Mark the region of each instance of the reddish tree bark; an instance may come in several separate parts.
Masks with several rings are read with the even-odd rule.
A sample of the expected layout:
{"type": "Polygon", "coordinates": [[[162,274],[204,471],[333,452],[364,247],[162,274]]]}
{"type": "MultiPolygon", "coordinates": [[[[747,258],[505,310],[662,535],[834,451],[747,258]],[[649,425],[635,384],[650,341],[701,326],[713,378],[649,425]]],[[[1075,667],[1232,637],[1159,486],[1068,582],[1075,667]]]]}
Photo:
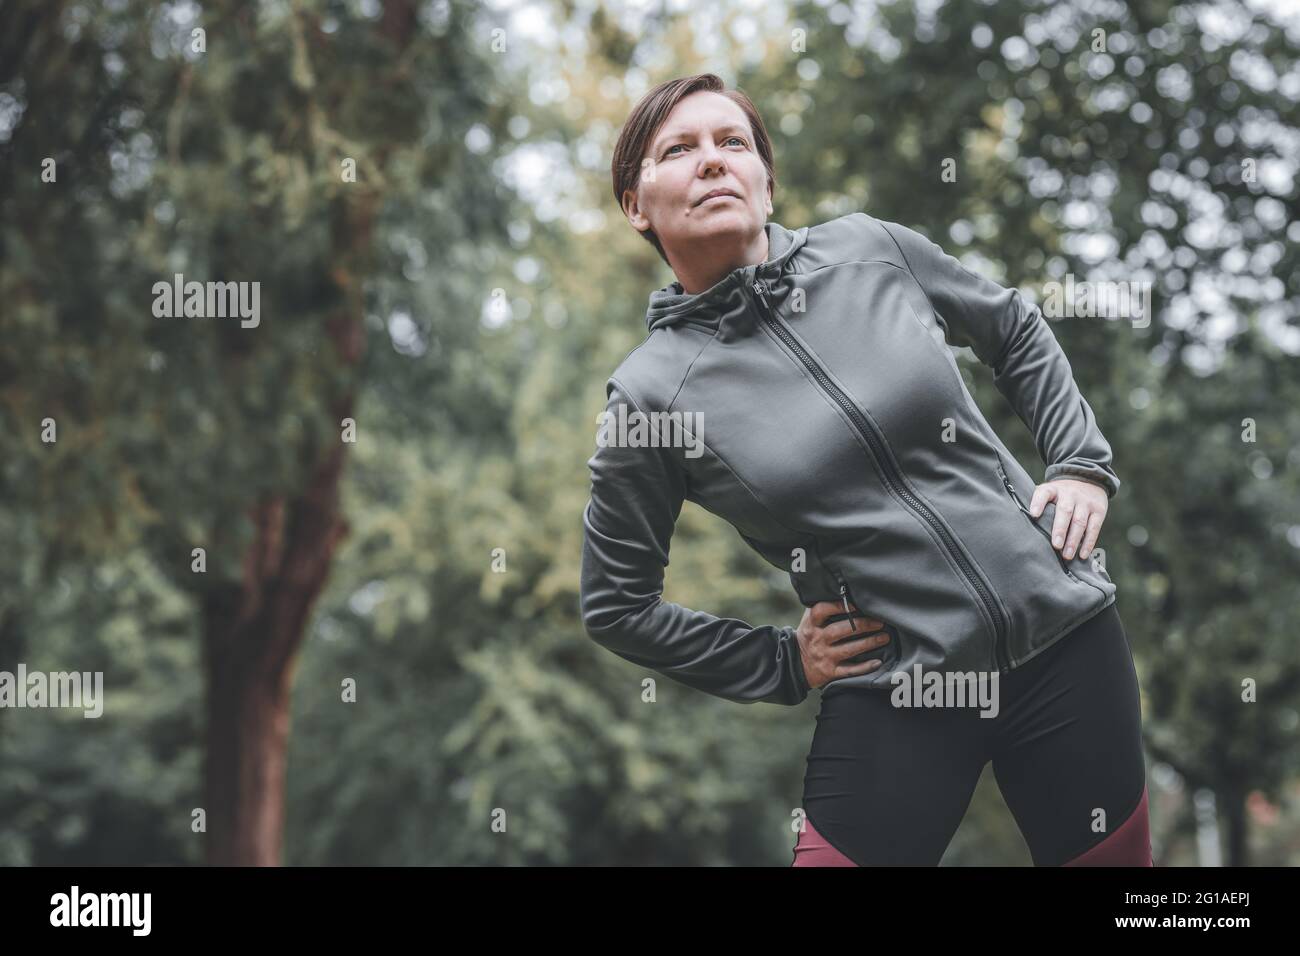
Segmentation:
{"type": "Polygon", "coordinates": [[[338,543],[346,532],[337,494],[345,452],[341,443],[320,463],[304,493],[287,506],[282,498],[271,499],[256,509],[257,539],[246,560],[244,586],[211,597],[203,606],[207,717],[206,802],[209,864],[222,865],[279,865],[282,849],[284,777],[289,721],[291,666],[303,639],[309,614],[324,585],[338,543]]]}
{"type": "MultiPolygon", "coordinates": [[[[341,439],[320,458],[302,492],[291,499],[273,498],[260,502],[251,515],[257,531],[244,563],[242,584],[207,598],[203,607],[207,705],[206,807],[209,864],[224,865],[279,865],[282,853],[285,779],[292,666],[304,638],[310,613],[325,584],[336,548],[348,529],[340,510],[339,489],[346,447],[341,439]]],[[[332,207],[329,279],[338,289],[340,306],[326,321],[325,332],[344,367],[358,367],[364,344],[362,281],[368,270],[379,194],[360,183],[332,207]]],[[[379,26],[381,34],[400,51],[409,41],[416,24],[414,0],[389,0],[379,26]]],[[[356,395],[350,390],[331,405],[335,425],[351,415],[356,395]]],[[[380,150],[375,159],[381,166],[387,150],[380,150]]],[[[328,92],[314,90],[328,101],[328,92]]],[[[308,102],[309,111],[321,104],[308,102]]]]}

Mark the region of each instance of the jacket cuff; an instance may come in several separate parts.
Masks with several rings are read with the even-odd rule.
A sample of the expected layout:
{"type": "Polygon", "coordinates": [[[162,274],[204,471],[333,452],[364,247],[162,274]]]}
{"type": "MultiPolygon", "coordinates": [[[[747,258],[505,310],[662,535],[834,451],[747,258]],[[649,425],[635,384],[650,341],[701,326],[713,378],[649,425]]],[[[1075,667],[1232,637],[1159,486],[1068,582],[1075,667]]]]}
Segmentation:
{"type": "Polygon", "coordinates": [[[1088,481],[1099,485],[1107,491],[1108,497],[1113,498],[1117,492],[1121,483],[1118,478],[1098,466],[1094,467],[1089,467],[1085,465],[1063,463],[1048,466],[1044,474],[1044,482],[1064,478],[1088,481]]]}
{"type": "Polygon", "coordinates": [[[791,706],[796,705],[805,700],[811,689],[803,666],[802,655],[797,635],[797,629],[791,626],[781,627],[782,635],[780,639],[781,651],[787,658],[786,664],[795,690],[795,699],[782,701],[791,706]]]}

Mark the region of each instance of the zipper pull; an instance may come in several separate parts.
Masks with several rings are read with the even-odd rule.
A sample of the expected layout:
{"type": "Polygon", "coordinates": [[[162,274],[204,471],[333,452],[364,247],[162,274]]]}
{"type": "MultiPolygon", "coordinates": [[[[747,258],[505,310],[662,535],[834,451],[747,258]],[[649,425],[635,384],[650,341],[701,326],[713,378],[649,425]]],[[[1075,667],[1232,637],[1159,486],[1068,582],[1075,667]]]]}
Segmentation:
{"type": "Polygon", "coordinates": [[[1029,514],[1028,510],[1024,505],[1016,492],[1014,487],[1010,482],[1007,476],[1003,473],[1002,480],[1004,485],[1010,494],[1014,502],[1021,511],[1027,515],[1029,514]]]}
{"type": "Polygon", "coordinates": [[[853,616],[849,606],[847,595],[847,585],[841,581],[840,588],[840,592],[844,605],[845,612],[849,615],[849,619],[851,622],[853,616]]]}

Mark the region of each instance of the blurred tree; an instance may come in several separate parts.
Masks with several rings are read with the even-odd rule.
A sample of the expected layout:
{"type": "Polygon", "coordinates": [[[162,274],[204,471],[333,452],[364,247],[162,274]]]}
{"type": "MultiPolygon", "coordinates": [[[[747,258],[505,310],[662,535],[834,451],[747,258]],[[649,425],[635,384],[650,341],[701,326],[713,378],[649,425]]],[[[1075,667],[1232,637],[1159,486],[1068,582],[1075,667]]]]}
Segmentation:
{"type": "MultiPolygon", "coordinates": [[[[391,287],[409,258],[450,263],[443,249],[492,237],[507,196],[482,160],[469,162],[461,141],[491,143],[499,114],[482,46],[462,41],[478,16],[467,3],[422,7],[413,0],[363,5],[341,2],[150,4],[125,1],[104,7],[62,2],[6,3],[2,62],[8,135],[3,147],[4,341],[0,357],[9,458],[4,475],[6,509],[30,513],[22,543],[47,575],[64,561],[113,562],[133,546],[144,548],[174,585],[194,598],[200,612],[206,692],[207,859],[212,863],[269,864],[280,860],[290,676],[308,619],[347,528],[338,492],[348,443],[367,440],[384,424],[354,418],[359,392],[389,374],[391,287]],[[192,281],[256,282],[260,290],[260,321],[248,328],[236,318],[155,317],[153,285],[177,273],[192,281]],[[59,442],[45,445],[39,436],[46,417],[57,423],[59,442]],[[367,360],[367,339],[381,354],[367,360]]],[[[449,310],[464,303],[465,286],[431,274],[423,291],[440,291],[449,310]]],[[[418,373],[435,379],[436,361],[418,373]]]]}

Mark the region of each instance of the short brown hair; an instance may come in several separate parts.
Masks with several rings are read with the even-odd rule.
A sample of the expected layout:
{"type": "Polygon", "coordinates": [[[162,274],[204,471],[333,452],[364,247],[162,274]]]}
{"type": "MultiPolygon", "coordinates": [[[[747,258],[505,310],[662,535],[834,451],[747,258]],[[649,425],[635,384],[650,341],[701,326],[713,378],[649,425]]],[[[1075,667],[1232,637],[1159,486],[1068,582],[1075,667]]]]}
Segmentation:
{"type": "MultiPolygon", "coordinates": [[[[638,189],[641,173],[641,161],[653,138],[676,105],[689,94],[702,90],[718,93],[734,101],[745,114],[750,124],[758,153],[766,169],[773,193],[777,185],[771,141],[761,117],[750,98],[741,90],[728,90],[720,77],[710,72],[671,80],[660,84],[645,94],[633,109],[622,129],[614,149],[611,170],[615,198],[621,212],[624,191],[638,189]]],[[[669,260],[652,228],[641,233],[655,248],[666,264],[669,260]]]]}

